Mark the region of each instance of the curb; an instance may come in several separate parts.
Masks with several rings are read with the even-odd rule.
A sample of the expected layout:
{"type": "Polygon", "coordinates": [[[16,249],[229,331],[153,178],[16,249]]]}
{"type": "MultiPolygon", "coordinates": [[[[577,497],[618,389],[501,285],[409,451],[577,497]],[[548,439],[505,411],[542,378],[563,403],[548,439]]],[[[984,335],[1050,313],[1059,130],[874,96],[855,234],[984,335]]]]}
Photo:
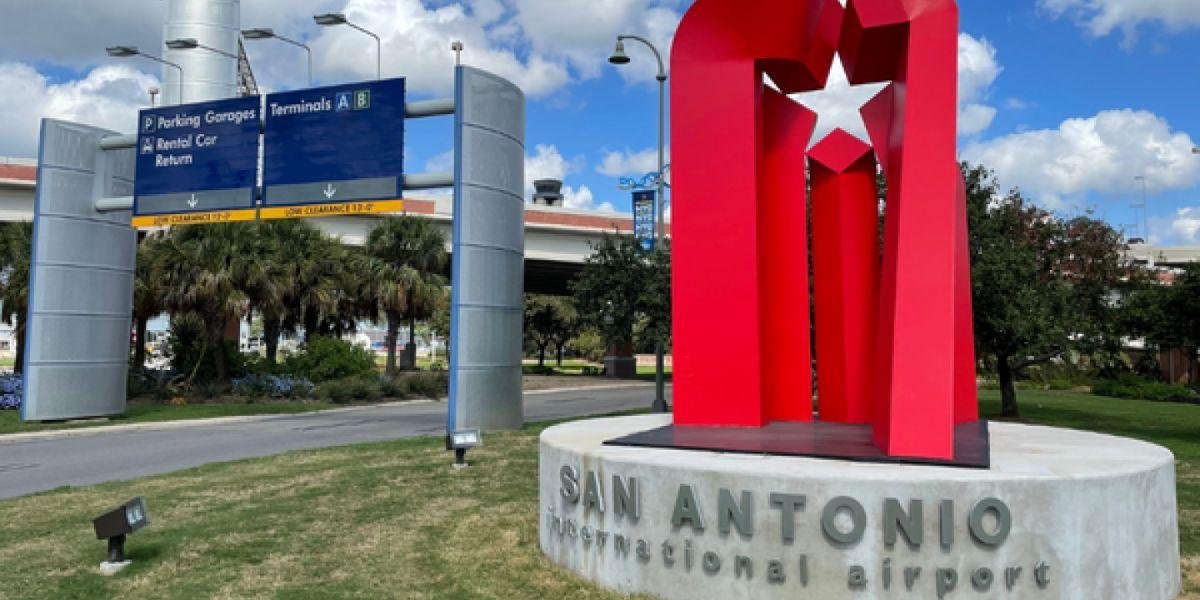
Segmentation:
{"type": "Polygon", "coordinates": [[[637,383],[615,384],[558,388],[539,390],[524,391],[523,395],[527,396],[532,395],[544,395],[546,394],[598,390],[599,391],[625,389],[654,388],[654,382],[639,382],[637,383]]]}
{"type": "MultiPolygon", "coordinates": [[[[5,434],[0,434],[0,446],[5,444],[32,441],[147,430],[151,431],[263,421],[286,418],[301,418],[317,415],[359,411],[398,406],[413,406],[438,403],[444,403],[446,398],[436,400],[426,399],[327,409],[306,412],[277,414],[249,415],[149,422],[114,425],[84,426],[73,428],[5,434]]],[[[639,382],[633,383],[574,387],[527,391],[523,395],[532,396],[581,391],[599,391],[653,387],[653,383],[639,382]]]]}
{"type": "Polygon", "coordinates": [[[85,426],[74,428],[6,434],[0,435],[0,445],[20,442],[67,437],[79,437],[99,434],[146,430],[166,430],[272,420],[286,418],[301,418],[313,415],[360,411],[392,406],[430,404],[438,401],[423,399],[419,400],[325,409],[306,412],[252,415],[159,421],[115,425],[85,426]]]}

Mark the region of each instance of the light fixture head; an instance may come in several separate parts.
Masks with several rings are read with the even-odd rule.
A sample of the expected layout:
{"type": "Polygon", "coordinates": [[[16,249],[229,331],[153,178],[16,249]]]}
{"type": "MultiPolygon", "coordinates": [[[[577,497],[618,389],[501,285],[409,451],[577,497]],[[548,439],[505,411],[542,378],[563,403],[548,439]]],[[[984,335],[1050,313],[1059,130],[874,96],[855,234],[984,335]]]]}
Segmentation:
{"type": "Polygon", "coordinates": [[[618,38],[613,55],[609,59],[609,63],[616,65],[622,65],[630,63],[631,61],[625,50],[624,41],[618,38]]]}
{"type": "Polygon", "coordinates": [[[326,13],[324,14],[315,15],[313,18],[316,24],[324,26],[340,25],[348,23],[344,13],[326,13]]]}
{"type": "Polygon", "coordinates": [[[139,52],[137,48],[133,46],[114,46],[106,48],[107,55],[111,57],[121,57],[119,58],[135,56],[139,54],[139,52]]]}
{"type": "Polygon", "coordinates": [[[106,539],[133,533],[149,524],[148,512],[143,497],[137,497],[109,511],[93,520],[93,524],[97,539],[106,539]]]}
{"type": "Polygon", "coordinates": [[[268,28],[253,28],[249,29],[242,30],[242,36],[246,39],[254,40],[267,39],[275,37],[274,29],[268,28]]]}
{"type": "Polygon", "coordinates": [[[107,562],[101,565],[102,573],[110,574],[115,573],[129,564],[125,557],[124,548],[126,536],[143,528],[150,523],[144,498],[137,497],[93,519],[93,525],[97,539],[107,540],[108,546],[108,557],[107,562]],[[106,568],[114,570],[105,572],[106,568]]]}
{"type": "Polygon", "coordinates": [[[464,51],[464,44],[460,41],[452,41],[451,47],[452,51],[459,52],[464,51]]]}
{"type": "Polygon", "coordinates": [[[184,50],[197,48],[199,45],[198,41],[194,38],[178,38],[180,39],[169,40],[165,42],[166,47],[173,50],[184,50]]]}
{"type": "Polygon", "coordinates": [[[463,430],[457,430],[451,433],[450,438],[450,444],[452,448],[456,450],[461,449],[476,448],[482,446],[482,437],[480,429],[467,429],[463,430]]]}

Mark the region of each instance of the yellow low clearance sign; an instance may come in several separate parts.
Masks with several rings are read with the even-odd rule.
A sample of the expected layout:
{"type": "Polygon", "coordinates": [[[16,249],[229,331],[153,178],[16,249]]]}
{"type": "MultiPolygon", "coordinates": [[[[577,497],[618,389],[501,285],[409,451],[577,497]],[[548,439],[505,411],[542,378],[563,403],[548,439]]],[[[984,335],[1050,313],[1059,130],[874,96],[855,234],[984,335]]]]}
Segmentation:
{"type": "Polygon", "coordinates": [[[133,217],[131,225],[136,228],[146,228],[204,224],[212,224],[260,219],[267,220],[339,216],[403,212],[403,201],[399,199],[386,200],[349,202],[249,209],[157,215],[133,217]]]}
{"type": "Polygon", "coordinates": [[[364,201],[357,201],[323,204],[315,204],[279,207],[264,207],[259,210],[260,218],[264,220],[302,218],[388,213],[403,211],[403,201],[399,199],[364,201]]]}
{"type": "Polygon", "coordinates": [[[257,209],[239,209],[232,210],[156,215],[133,217],[131,223],[133,227],[140,228],[161,227],[200,224],[212,224],[229,222],[254,220],[257,216],[257,209]]]}

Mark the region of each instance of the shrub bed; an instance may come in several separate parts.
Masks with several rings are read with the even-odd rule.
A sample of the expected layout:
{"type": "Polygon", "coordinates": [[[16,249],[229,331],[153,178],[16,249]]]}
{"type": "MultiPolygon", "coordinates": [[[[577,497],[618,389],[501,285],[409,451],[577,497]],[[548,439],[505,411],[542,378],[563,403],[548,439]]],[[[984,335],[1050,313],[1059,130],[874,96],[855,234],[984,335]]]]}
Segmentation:
{"type": "Polygon", "coordinates": [[[391,379],[377,376],[353,377],[323,382],[317,385],[316,398],[338,404],[377,401],[381,399],[391,399],[400,400],[418,398],[438,399],[444,397],[448,390],[448,376],[444,373],[402,373],[391,379]]]}
{"type": "Polygon", "coordinates": [[[23,376],[15,374],[0,376],[0,410],[19,410],[21,406],[23,395],[23,376]]]}
{"type": "Polygon", "coordinates": [[[1144,400],[1164,402],[1175,402],[1198,403],[1200,399],[1193,390],[1185,386],[1173,385],[1161,382],[1147,380],[1132,376],[1123,376],[1115,380],[1101,380],[1094,383],[1091,390],[1096,395],[1119,398],[1144,400]]]}
{"type": "Polygon", "coordinates": [[[232,384],[233,393],[240,396],[261,397],[267,397],[277,399],[304,399],[313,397],[316,387],[312,382],[305,378],[286,375],[251,375],[234,380],[232,384]]]}

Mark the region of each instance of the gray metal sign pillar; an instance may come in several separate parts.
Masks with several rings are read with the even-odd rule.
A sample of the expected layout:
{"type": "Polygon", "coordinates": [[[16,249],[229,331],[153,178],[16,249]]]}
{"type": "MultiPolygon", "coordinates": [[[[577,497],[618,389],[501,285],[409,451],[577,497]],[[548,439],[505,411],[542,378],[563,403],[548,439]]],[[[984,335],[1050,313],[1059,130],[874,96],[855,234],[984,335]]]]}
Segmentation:
{"type": "Polygon", "coordinates": [[[461,66],[456,69],[455,169],[450,387],[448,430],[475,428],[486,430],[515,429],[523,425],[521,374],[523,305],[525,97],[516,85],[482,70],[461,66]]]}
{"type": "Polygon", "coordinates": [[[27,318],[24,398],[21,417],[27,421],[58,420],[121,414],[125,409],[136,242],[136,232],[130,225],[131,211],[98,212],[97,199],[132,195],[134,171],[134,149],[103,150],[100,139],[117,134],[93,127],[52,120],[42,121],[27,318]]]}

